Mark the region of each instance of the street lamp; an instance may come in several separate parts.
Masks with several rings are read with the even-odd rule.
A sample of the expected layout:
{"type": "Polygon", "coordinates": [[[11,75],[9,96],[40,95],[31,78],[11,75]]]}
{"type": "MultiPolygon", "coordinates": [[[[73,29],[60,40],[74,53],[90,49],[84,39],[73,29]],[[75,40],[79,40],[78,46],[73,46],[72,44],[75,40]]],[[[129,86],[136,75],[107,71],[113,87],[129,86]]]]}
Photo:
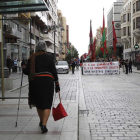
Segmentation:
{"type": "Polygon", "coordinates": [[[136,65],[136,51],[139,47],[139,45],[137,43],[137,41],[134,47],[135,49],[135,67],[136,65]]]}

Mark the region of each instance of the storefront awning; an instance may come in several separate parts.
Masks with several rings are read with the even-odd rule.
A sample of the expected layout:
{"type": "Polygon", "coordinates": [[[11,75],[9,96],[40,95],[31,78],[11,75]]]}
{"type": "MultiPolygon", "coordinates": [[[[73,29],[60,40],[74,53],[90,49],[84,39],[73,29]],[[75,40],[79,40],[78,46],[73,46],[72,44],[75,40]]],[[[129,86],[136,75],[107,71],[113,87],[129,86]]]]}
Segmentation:
{"type": "Polygon", "coordinates": [[[32,12],[39,11],[49,11],[48,5],[46,4],[45,0],[0,0],[0,14],[5,14],[20,13],[32,12]]]}

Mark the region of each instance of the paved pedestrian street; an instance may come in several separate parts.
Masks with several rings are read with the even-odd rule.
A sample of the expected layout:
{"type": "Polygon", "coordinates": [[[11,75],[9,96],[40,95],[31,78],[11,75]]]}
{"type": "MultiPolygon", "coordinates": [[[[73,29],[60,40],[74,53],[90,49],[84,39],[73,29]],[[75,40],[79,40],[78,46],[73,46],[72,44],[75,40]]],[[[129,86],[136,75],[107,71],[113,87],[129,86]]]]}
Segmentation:
{"type": "Polygon", "coordinates": [[[122,71],[120,75],[104,75],[82,76],[82,84],[85,101],[86,107],[86,113],[88,118],[88,122],[91,138],[93,140],[140,140],[140,79],[140,74],[136,73],[126,75],[122,71]]]}
{"type": "MultiPolygon", "coordinates": [[[[61,95],[62,103],[68,114],[68,117],[65,118],[54,123],[53,117],[51,113],[47,126],[49,130],[47,134],[41,134],[40,127],[38,126],[39,120],[35,107],[31,111],[28,106],[28,99],[21,99],[18,122],[18,127],[15,127],[18,99],[12,99],[4,101],[4,102],[0,100],[0,140],[61,140],[140,140],[140,76],[140,72],[129,74],[127,75],[121,71],[120,75],[81,75],[81,70],[76,70],[74,75],[70,72],[69,74],[59,74],[59,78],[61,91],[61,95]]],[[[21,75],[16,75],[11,75],[14,80],[14,90],[6,91],[5,94],[6,97],[19,97],[19,88],[21,79],[21,75]]],[[[24,75],[22,92],[21,97],[27,97],[28,93],[28,77],[24,75]]],[[[55,107],[59,103],[59,99],[58,94],[56,94],[55,101],[55,107]]],[[[0,91],[0,96],[2,96],[1,93],[0,91]]]]}

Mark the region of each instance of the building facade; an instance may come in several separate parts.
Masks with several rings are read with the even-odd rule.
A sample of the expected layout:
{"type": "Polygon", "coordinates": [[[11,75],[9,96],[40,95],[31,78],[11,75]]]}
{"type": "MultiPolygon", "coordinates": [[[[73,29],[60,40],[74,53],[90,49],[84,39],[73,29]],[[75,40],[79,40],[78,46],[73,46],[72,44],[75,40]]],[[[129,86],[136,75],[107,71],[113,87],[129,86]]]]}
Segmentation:
{"type": "MultiPolygon", "coordinates": [[[[57,57],[58,57],[59,51],[58,36],[58,32],[56,30],[58,29],[50,29],[46,31],[48,32],[44,34],[44,41],[46,42],[47,46],[47,52],[52,53],[50,54],[54,55],[54,47],[55,49],[56,57],[57,57]],[[55,40],[55,45],[54,42],[54,38],[55,40]]],[[[49,7],[49,11],[46,12],[47,16],[46,14],[47,18],[46,16],[47,20],[47,25],[51,27],[51,26],[56,27],[58,21],[57,18],[57,6],[58,0],[48,0],[46,1],[49,7]]],[[[57,59],[58,59],[58,58],[55,58],[57,59]]]]}
{"type": "Polygon", "coordinates": [[[6,56],[9,55],[11,59],[15,59],[15,56],[18,59],[23,59],[23,57],[24,57],[28,58],[30,55],[30,46],[29,41],[30,43],[29,34],[29,28],[30,20],[22,20],[25,19],[30,19],[30,13],[21,13],[17,14],[3,15],[3,18],[6,20],[3,20],[3,31],[4,43],[4,47],[6,51],[6,56]]]}
{"type": "Polygon", "coordinates": [[[123,57],[123,44],[121,40],[121,15],[123,8],[123,1],[125,0],[117,0],[117,2],[114,2],[109,11],[107,17],[107,47],[109,47],[113,49],[114,48],[113,45],[113,32],[112,21],[114,21],[114,23],[116,34],[117,39],[116,50],[116,55],[121,58],[123,57]]]}
{"type": "Polygon", "coordinates": [[[140,60],[139,55],[140,57],[140,49],[136,50],[135,49],[134,47],[136,43],[137,44],[140,45],[140,1],[138,0],[125,0],[124,3],[123,8],[123,12],[121,14],[121,19],[122,25],[121,23],[122,38],[121,38],[124,44],[124,46],[123,55],[124,59],[130,59],[130,58],[135,61],[135,57],[136,58],[140,60]]]}

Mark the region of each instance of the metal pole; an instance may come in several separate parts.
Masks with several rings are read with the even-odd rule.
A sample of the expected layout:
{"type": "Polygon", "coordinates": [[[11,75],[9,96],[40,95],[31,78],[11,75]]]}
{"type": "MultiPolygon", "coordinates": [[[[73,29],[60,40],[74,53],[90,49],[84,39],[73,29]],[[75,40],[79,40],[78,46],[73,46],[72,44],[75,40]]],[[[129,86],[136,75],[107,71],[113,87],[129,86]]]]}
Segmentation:
{"type": "MultiPolygon", "coordinates": [[[[6,97],[5,96],[4,85],[4,64],[3,60],[4,62],[3,55],[3,43],[4,45],[3,38],[3,14],[2,16],[1,29],[1,72],[2,76],[1,83],[2,94],[2,98],[6,97]]],[[[2,101],[5,101],[5,99],[2,99],[2,101]]]]}
{"type": "Polygon", "coordinates": [[[136,66],[136,47],[135,49],[135,68],[136,66]]]}
{"type": "Polygon", "coordinates": [[[55,43],[55,34],[56,30],[55,28],[54,35],[54,62],[56,62],[56,56],[55,43]]]}
{"type": "Polygon", "coordinates": [[[32,22],[30,18],[30,57],[32,53],[31,42],[31,22],[32,22]]]}

